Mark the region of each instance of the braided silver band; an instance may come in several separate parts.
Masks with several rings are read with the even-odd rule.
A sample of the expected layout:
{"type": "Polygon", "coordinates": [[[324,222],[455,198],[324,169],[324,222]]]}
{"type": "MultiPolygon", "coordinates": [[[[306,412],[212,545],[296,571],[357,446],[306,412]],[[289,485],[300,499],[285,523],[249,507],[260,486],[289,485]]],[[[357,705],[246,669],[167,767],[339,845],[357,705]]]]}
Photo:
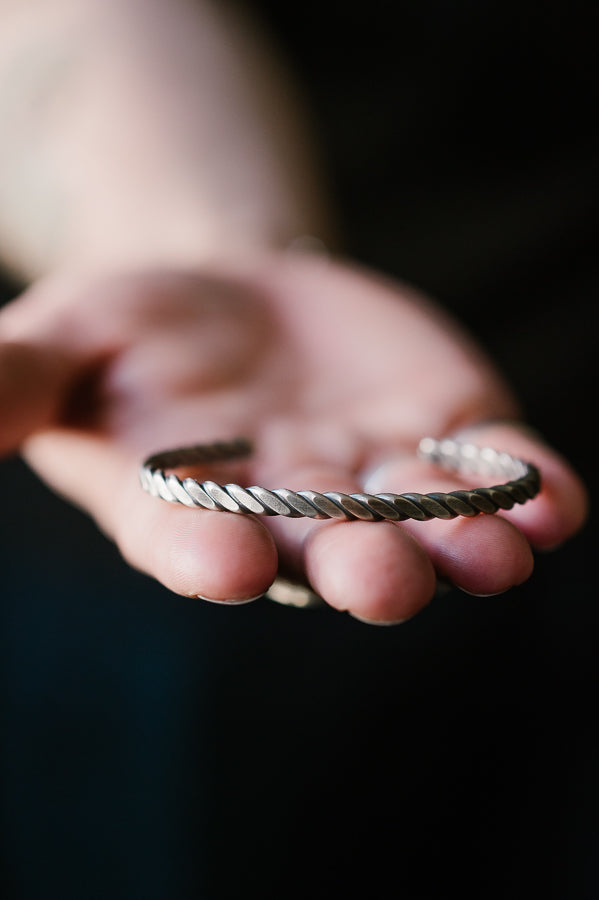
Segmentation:
{"type": "Polygon", "coordinates": [[[500,509],[508,510],[535,497],[540,489],[540,474],[535,466],[503,452],[446,439],[439,441],[428,437],[421,440],[418,451],[420,457],[460,475],[477,475],[507,479],[504,484],[449,492],[418,493],[346,494],[335,491],[320,493],[308,489],[297,492],[282,488],[271,490],[256,486],[244,488],[237,484],[221,485],[209,480],[200,482],[190,477],[179,479],[175,473],[165,474],[168,469],[219,462],[249,456],[252,446],[246,439],[186,447],[154,454],[145,461],[139,471],[142,488],[153,496],[190,507],[246,514],[372,521],[413,519],[423,521],[434,518],[452,519],[458,516],[473,517],[481,513],[492,514],[500,509]]]}

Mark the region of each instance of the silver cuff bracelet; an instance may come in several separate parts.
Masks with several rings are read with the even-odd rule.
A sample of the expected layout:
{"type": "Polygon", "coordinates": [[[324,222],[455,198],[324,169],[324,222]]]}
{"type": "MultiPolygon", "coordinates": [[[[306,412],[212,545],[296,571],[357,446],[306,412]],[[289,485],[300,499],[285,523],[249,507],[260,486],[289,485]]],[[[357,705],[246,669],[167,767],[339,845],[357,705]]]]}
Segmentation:
{"type": "Polygon", "coordinates": [[[522,504],[535,497],[540,489],[540,473],[533,464],[487,447],[483,448],[449,439],[436,440],[427,436],[420,441],[417,454],[423,459],[461,476],[472,475],[502,479],[502,484],[448,492],[416,493],[346,494],[334,491],[320,492],[309,490],[293,491],[285,488],[269,489],[257,486],[245,487],[232,483],[221,485],[213,481],[198,481],[190,477],[179,478],[172,470],[183,467],[222,462],[249,456],[252,450],[251,444],[244,439],[179,448],[154,454],[145,460],[139,471],[142,488],[153,496],[190,507],[241,514],[371,521],[411,519],[425,521],[433,518],[452,519],[458,516],[470,517],[510,509],[516,504],[522,504]]]}

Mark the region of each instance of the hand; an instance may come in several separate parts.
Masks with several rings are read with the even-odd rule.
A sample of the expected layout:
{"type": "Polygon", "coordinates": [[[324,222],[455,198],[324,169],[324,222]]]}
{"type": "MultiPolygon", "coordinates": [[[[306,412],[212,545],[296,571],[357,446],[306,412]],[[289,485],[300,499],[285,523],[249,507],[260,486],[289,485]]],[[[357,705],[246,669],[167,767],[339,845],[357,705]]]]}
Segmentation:
{"type": "MultiPolygon", "coordinates": [[[[39,282],[0,314],[0,449],[6,452],[20,445],[32,466],[53,488],[90,513],[130,563],[176,592],[219,601],[242,601],[264,594],[280,570],[304,580],[331,606],[370,621],[397,622],[412,616],[432,599],[437,577],[477,595],[500,593],[530,577],[533,565],[532,548],[555,547],[580,528],[586,513],[586,491],[564,460],[515,421],[518,411],[514,400],[483,354],[442,311],[410,290],[370,273],[327,260],[280,254],[214,271],[152,271],[105,276],[61,275],[39,282]],[[147,496],[139,485],[137,467],[149,453],[182,445],[243,436],[251,438],[257,451],[250,461],[228,463],[224,480],[275,487],[353,492],[449,491],[469,485],[414,458],[415,445],[424,436],[462,436],[533,461],[542,471],[543,490],[535,500],[506,513],[469,519],[369,523],[252,517],[189,509],[147,496]]],[[[201,477],[220,479],[212,468],[201,477]]]]}

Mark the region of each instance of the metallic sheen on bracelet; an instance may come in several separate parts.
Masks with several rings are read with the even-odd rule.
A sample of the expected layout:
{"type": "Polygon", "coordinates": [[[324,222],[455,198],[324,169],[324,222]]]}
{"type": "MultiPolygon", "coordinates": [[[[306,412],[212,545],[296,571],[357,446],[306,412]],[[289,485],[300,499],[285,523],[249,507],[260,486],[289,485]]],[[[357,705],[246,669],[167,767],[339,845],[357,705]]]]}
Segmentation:
{"type": "Polygon", "coordinates": [[[139,471],[142,488],[153,496],[189,507],[243,514],[371,521],[411,519],[425,521],[433,518],[452,519],[458,516],[470,517],[510,509],[516,504],[522,504],[535,497],[540,489],[540,473],[534,465],[494,449],[448,439],[436,440],[427,436],[419,442],[418,454],[421,458],[461,476],[474,475],[502,479],[502,484],[448,492],[416,493],[346,494],[334,491],[321,493],[310,490],[292,491],[283,487],[271,490],[257,486],[245,487],[232,483],[222,485],[209,480],[200,482],[190,477],[179,478],[171,469],[221,462],[250,456],[252,449],[250,442],[244,439],[185,447],[154,454],[145,460],[139,471]]]}

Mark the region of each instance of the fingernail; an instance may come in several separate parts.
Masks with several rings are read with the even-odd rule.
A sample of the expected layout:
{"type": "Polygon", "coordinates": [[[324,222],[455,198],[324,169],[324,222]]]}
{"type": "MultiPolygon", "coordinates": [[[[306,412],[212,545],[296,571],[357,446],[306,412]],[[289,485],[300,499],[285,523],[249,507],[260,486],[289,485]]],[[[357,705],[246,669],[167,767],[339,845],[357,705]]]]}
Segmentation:
{"type": "Polygon", "coordinates": [[[459,590],[468,595],[473,597],[480,598],[488,598],[498,596],[506,592],[510,589],[508,588],[500,591],[488,593],[472,592],[460,587],[459,590]]]}
{"type": "Polygon", "coordinates": [[[365,624],[377,626],[389,626],[400,625],[409,620],[410,617],[400,619],[391,621],[373,620],[363,617],[349,611],[350,616],[360,622],[365,624]]]}
{"type": "Polygon", "coordinates": [[[242,605],[250,603],[264,596],[264,592],[248,598],[238,598],[216,599],[205,596],[200,594],[196,595],[197,598],[214,604],[234,606],[235,605],[242,605]]]}

